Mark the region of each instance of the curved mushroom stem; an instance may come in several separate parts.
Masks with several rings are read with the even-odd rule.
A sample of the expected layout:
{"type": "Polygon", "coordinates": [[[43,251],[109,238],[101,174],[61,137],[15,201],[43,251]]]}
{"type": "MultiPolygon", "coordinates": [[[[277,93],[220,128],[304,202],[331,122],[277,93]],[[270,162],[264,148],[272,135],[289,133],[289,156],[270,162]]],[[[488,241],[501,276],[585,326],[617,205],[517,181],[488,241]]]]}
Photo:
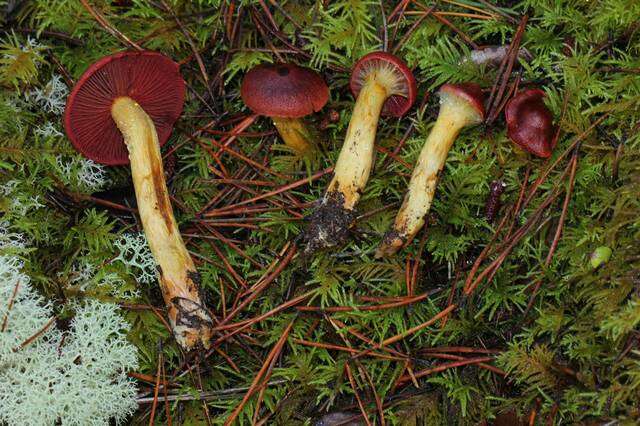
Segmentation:
{"type": "Polygon", "coordinates": [[[453,100],[447,99],[446,95],[442,95],[441,106],[438,117],[422,149],[411,177],[407,193],[397,215],[392,229],[387,232],[376,252],[376,258],[392,255],[412,240],[425,223],[425,217],[429,210],[434,197],[438,176],[444,166],[450,148],[461,130],[468,125],[479,123],[482,119],[469,107],[453,100]]]}
{"type": "Polygon", "coordinates": [[[275,126],[286,145],[294,150],[298,155],[304,155],[315,150],[316,146],[312,139],[311,135],[309,131],[300,119],[294,118],[272,117],[275,126]]]}
{"type": "Polygon", "coordinates": [[[174,335],[178,343],[186,350],[192,349],[199,343],[208,348],[212,331],[212,319],[201,301],[199,293],[199,276],[183,241],[174,217],[165,181],[158,137],[152,120],[134,100],[128,97],[122,97],[115,100],[111,109],[112,117],[122,133],[129,152],[132,175],[140,217],[153,255],[159,266],[160,284],[174,335]]]}
{"type": "Polygon", "coordinates": [[[305,233],[302,238],[306,244],[305,253],[312,253],[320,249],[340,245],[348,238],[348,233],[355,217],[354,209],[368,180],[374,160],[375,153],[374,146],[378,120],[384,103],[389,95],[388,86],[379,81],[374,72],[363,86],[357,98],[347,132],[345,140],[334,169],[334,176],[320,204],[311,215],[309,224],[305,233]]]}

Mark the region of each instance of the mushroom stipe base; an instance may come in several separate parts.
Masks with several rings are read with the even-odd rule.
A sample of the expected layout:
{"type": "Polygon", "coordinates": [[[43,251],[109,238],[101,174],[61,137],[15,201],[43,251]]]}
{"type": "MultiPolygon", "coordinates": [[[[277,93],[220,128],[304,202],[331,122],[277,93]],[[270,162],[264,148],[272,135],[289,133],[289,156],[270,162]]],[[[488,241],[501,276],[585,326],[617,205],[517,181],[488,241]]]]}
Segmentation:
{"type": "Polygon", "coordinates": [[[309,225],[300,237],[301,242],[304,247],[304,254],[308,256],[322,249],[339,246],[348,240],[350,233],[350,229],[354,224],[356,216],[356,211],[344,208],[344,194],[338,191],[333,191],[326,194],[312,213],[309,218],[309,225]]]}

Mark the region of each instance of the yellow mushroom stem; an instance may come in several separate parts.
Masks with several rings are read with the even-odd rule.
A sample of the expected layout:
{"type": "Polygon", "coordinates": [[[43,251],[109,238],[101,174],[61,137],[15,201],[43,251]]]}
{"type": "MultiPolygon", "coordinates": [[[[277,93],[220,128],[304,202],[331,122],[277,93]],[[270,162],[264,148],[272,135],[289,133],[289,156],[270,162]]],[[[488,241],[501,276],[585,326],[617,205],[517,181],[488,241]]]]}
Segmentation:
{"type": "Polygon", "coordinates": [[[285,144],[298,154],[301,155],[314,151],[316,146],[309,131],[304,124],[301,119],[295,118],[272,117],[274,124],[285,144]]]}
{"type": "Polygon", "coordinates": [[[412,240],[425,223],[425,219],[433,200],[439,173],[442,171],[449,151],[458,134],[464,127],[480,123],[483,117],[467,100],[443,91],[441,95],[439,115],[422,149],[412,174],[406,195],[397,215],[391,230],[387,232],[376,252],[376,258],[392,255],[412,240]]]}
{"type": "Polygon", "coordinates": [[[366,81],[358,95],[347,131],[345,140],[334,169],[334,176],[326,191],[325,198],[341,199],[335,197],[338,193],[343,196],[343,208],[347,210],[353,210],[367,182],[373,165],[375,153],[374,146],[378,121],[383,105],[390,94],[388,89],[389,85],[381,77],[382,73],[373,72],[366,81]]]}
{"type": "Polygon", "coordinates": [[[128,97],[120,97],[114,101],[111,110],[111,115],[123,135],[129,154],[133,182],[141,221],[152,253],[159,267],[159,279],[173,333],[177,341],[185,350],[189,350],[201,343],[204,347],[208,347],[212,332],[212,319],[202,303],[199,292],[199,276],[183,241],[174,217],[165,181],[158,137],[152,120],[134,100],[128,97]]]}

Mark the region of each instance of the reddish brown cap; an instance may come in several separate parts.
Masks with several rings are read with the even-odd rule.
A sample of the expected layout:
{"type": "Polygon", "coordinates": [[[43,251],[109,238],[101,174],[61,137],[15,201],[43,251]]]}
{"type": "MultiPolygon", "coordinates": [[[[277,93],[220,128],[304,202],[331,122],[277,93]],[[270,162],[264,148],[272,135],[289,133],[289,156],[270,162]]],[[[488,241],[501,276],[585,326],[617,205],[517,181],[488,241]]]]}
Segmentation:
{"type": "Polygon", "coordinates": [[[398,91],[404,95],[395,94],[391,95],[385,102],[381,113],[384,115],[399,117],[403,115],[410,109],[416,98],[417,94],[417,87],[415,79],[412,72],[402,60],[395,56],[385,52],[380,51],[370,53],[364,56],[354,65],[351,76],[350,83],[350,87],[354,96],[357,97],[369,73],[379,67],[391,67],[397,77],[398,91]]]}
{"type": "Polygon", "coordinates": [[[481,87],[474,83],[460,83],[458,84],[444,84],[440,89],[440,93],[445,92],[465,100],[477,111],[483,121],[485,117],[484,96],[481,87]]]}
{"type": "Polygon", "coordinates": [[[258,114],[271,117],[296,118],[302,117],[318,111],[327,103],[329,96],[329,89],[321,76],[313,70],[293,64],[262,64],[253,68],[245,75],[241,87],[241,96],[246,105],[253,111],[258,114]]]}
{"type": "Polygon", "coordinates": [[[157,52],[145,51],[140,52],[133,51],[119,53],[102,58],[88,68],[75,85],[67,101],[64,120],[66,132],[74,147],[85,156],[99,163],[110,165],[129,164],[128,152],[121,133],[111,117],[111,107],[114,100],[119,97],[127,96],[135,100],[153,120],[157,132],[160,145],[164,144],[170,136],[174,123],[181,114],[185,95],[185,84],[179,72],[178,65],[169,58],[157,52]]]}
{"type": "Polygon", "coordinates": [[[550,157],[554,147],[552,146],[554,135],[553,117],[551,112],[544,103],[545,92],[539,89],[528,89],[519,93],[508,102],[505,109],[505,117],[507,124],[507,134],[512,141],[523,149],[537,156],[544,158],[550,157]]]}

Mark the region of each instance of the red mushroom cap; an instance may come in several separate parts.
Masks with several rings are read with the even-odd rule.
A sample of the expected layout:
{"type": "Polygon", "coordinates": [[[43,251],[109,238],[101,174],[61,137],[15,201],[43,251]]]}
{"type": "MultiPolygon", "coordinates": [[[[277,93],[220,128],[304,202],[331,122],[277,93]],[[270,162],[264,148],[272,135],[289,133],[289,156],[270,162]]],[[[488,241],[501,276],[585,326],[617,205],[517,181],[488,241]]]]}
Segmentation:
{"type": "Polygon", "coordinates": [[[160,145],[164,144],[170,136],[174,123],[181,114],[185,95],[185,84],[179,72],[178,65],[169,58],[157,52],[145,51],[127,51],[104,57],[90,66],[81,77],[72,90],[66,105],[64,121],[66,133],[76,149],[88,158],[100,163],[110,165],[129,164],[128,152],[121,133],[111,116],[111,105],[116,98],[126,96],[135,100],[151,118],[155,126],[160,145]]]}
{"type": "Polygon", "coordinates": [[[510,139],[516,144],[525,150],[535,155],[544,158],[548,158],[551,154],[554,146],[552,146],[554,135],[553,117],[551,112],[544,103],[545,92],[539,89],[528,89],[519,93],[508,102],[505,109],[505,117],[507,124],[507,133],[510,139]]]}
{"type": "Polygon", "coordinates": [[[351,76],[350,83],[350,87],[354,96],[357,97],[366,79],[366,75],[378,66],[392,66],[398,78],[398,83],[402,87],[404,95],[393,94],[385,102],[381,113],[384,115],[399,117],[403,115],[410,109],[416,98],[417,94],[417,87],[415,79],[412,72],[402,60],[395,56],[385,52],[380,51],[370,53],[364,56],[354,65],[351,76]]]}
{"type": "Polygon", "coordinates": [[[329,96],[329,89],[320,74],[313,70],[293,64],[261,64],[251,69],[245,76],[241,85],[241,96],[246,105],[253,111],[258,114],[271,117],[294,118],[303,117],[318,111],[327,103],[329,96]]]}
{"type": "Polygon", "coordinates": [[[457,84],[445,84],[440,88],[440,92],[445,92],[454,95],[467,101],[472,107],[476,109],[482,120],[484,120],[485,114],[484,99],[484,95],[480,86],[474,83],[461,83],[457,84]]]}

